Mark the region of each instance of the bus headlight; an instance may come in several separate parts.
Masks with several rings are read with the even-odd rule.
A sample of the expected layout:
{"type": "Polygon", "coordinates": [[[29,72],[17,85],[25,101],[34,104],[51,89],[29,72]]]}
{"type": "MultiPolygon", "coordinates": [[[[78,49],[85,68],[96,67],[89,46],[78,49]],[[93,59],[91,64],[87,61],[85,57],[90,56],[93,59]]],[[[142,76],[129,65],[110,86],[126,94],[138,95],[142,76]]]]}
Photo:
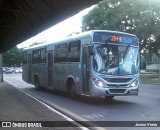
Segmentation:
{"type": "Polygon", "coordinates": [[[138,84],[138,79],[134,80],[131,84],[131,87],[136,87],[138,84]]]}
{"type": "Polygon", "coordinates": [[[98,81],[97,84],[98,87],[104,87],[104,85],[102,81],[98,81]]]}
{"type": "Polygon", "coordinates": [[[96,78],[92,78],[93,82],[99,87],[101,87],[101,88],[105,86],[105,84],[100,80],[96,78]]]}

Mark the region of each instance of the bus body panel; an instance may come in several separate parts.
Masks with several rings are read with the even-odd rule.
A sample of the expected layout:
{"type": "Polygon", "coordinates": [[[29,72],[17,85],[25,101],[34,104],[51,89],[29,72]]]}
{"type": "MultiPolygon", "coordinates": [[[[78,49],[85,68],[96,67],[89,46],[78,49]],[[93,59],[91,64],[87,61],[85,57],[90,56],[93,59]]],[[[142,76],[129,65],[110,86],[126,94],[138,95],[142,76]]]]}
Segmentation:
{"type": "Polygon", "coordinates": [[[41,87],[46,87],[47,85],[47,81],[46,83],[47,79],[47,75],[46,77],[47,73],[47,65],[46,64],[42,64],[38,65],[40,67],[37,67],[37,64],[33,64],[32,67],[32,84],[34,84],[35,75],[36,76],[37,76],[39,80],[39,83],[41,87]]]}
{"type": "Polygon", "coordinates": [[[25,64],[22,64],[23,71],[22,74],[22,78],[25,82],[30,83],[31,83],[31,76],[30,76],[32,72],[31,71],[31,59],[32,61],[31,56],[32,51],[31,50],[29,51],[25,51],[25,54],[24,53],[23,56],[24,58],[24,54],[25,56],[25,64]]]}
{"type": "Polygon", "coordinates": [[[22,77],[23,81],[28,82],[26,83],[30,83],[28,81],[28,69],[26,64],[23,64],[22,69],[23,67],[22,77]]]}
{"type": "Polygon", "coordinates": [[[54,74],[53,72],[54,78],[54,89],[55,89],[67,92],[67,79],[70,78],[68,77],[73,78],[73,82],[74,80],[76,85],[79,84],[80,76],[78,75],[82,72],[79,71],[81,71],[79,65],[80,67],[79,63],[67,63],[63,64],[64,63],[60,64],[54,64],[54,74]]]}

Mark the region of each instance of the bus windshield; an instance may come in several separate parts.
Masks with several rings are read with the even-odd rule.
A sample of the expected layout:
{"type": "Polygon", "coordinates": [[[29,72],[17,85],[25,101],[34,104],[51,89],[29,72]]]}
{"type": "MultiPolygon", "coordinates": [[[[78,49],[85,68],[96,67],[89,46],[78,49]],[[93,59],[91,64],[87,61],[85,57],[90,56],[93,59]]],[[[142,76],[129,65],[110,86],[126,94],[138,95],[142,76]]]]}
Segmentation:
{"type": "Polygon", "coordinates": [[[93,48],[94,52],[93,65],[94,70],[99,73],[103,74],[112,75],[133,75],[138,73],[138,47],[134,46],[127,45],[108,44],[101,44],[95,43],[93,48]]]}

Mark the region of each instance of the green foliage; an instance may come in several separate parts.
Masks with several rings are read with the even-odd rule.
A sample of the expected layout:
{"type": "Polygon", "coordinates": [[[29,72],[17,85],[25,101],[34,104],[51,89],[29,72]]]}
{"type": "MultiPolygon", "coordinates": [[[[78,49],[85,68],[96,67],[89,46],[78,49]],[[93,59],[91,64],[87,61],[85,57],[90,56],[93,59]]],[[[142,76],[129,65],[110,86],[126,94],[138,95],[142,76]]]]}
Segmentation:
{"type": "Polygon", "coordinates": [[[97,29],[108,30],[121,31],[130,33],[135,34],[138,38],[140,43],[140,47],[141,51],[143,49],[149,52],[153,52],[157,54],[157,49],[160,48],[160,34],[159,29],[160,31],[160,1],[158,0],[104,0],[101,2],[92,10],[85,16],[83,18],[82,25],[82,31],[93,30],[97,29]]]}
{"type": "Polygon", "coordinates": [[[17,49],[19,48],[15,47],[3,53],[3,66],[12,66],[16,65],[20,66],[22,62],[22,49],[17,49]]]}

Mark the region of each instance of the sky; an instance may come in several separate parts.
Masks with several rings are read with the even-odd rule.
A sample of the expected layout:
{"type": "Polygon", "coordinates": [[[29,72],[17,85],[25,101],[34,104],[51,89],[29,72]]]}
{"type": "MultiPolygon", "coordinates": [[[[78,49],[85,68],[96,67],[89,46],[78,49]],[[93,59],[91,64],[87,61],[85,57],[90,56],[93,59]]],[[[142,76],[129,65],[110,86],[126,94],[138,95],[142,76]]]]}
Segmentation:
{"type": "Polygon", "coordinates": [[[69,35],[74,33],[75,32],[81,32],[82,22],[82,17],[88,13],[88,12],[94,8],[94,6],[92,6],[90,7],[86,9],[85,9],[77,14],[63,21],[40,33],[35,36],[34,36],[31,38],[17,45],[18,48],[22,48],[27,47],[32,44],[36,42],[50,42],[55,41],[68,36],[69,35]]]}

